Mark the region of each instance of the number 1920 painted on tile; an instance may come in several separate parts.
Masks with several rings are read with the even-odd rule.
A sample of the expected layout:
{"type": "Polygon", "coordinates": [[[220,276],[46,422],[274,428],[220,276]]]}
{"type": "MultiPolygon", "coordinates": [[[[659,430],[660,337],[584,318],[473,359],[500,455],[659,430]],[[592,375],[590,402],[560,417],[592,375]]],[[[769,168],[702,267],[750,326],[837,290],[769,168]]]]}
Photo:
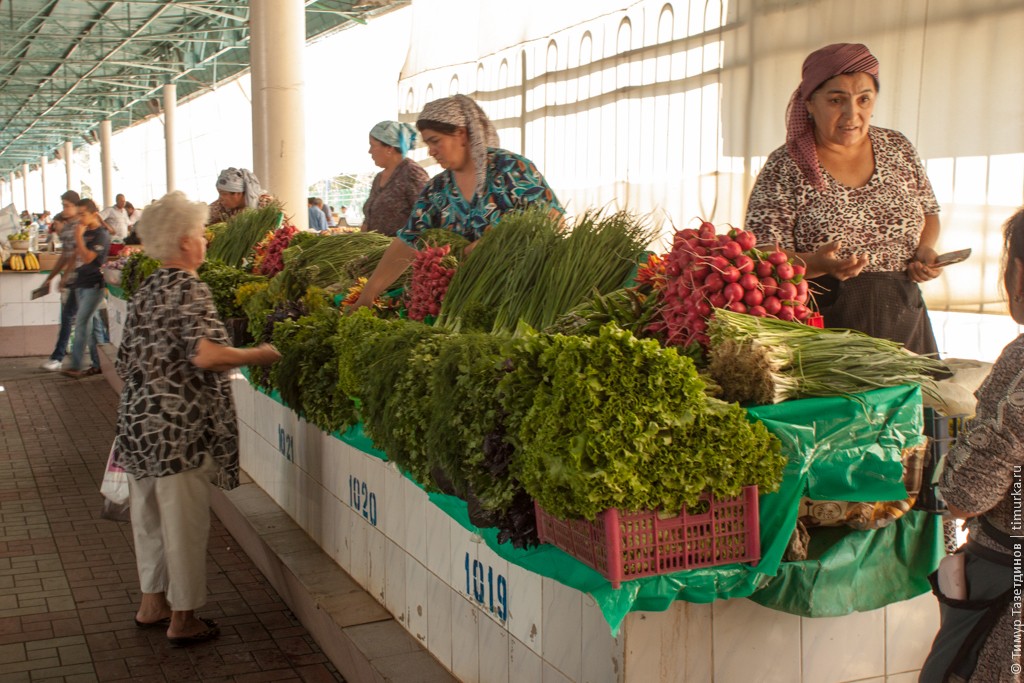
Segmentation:
{"type": "Polygon", "coordinates": [[[496,580],[493,567],[486,566],[486,582],[485,578],[485,567],[480,561],[475,559],[471,560],[467,551],[464,564],[466,575],[466,593],[472,597],[476,602],[494,614],[502,621],[506,621],[508,616],[508,588],[506,578],[498,573],[496,580]]]}
{"type": "Polygon", "coordinates": [[[349,475],[349,504],[357,513],[362,515],[372,526],[377,526],[377,502],[376,493],[369,490],[367,483],[349,475]]]}

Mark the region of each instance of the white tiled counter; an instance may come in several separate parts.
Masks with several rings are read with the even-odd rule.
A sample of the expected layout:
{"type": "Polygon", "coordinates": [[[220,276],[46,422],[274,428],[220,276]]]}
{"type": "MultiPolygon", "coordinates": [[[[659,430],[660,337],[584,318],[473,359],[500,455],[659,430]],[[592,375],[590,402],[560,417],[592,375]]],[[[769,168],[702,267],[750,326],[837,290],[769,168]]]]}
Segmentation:
{"type": "Polygon", "coordinates": [[[54,283],[50,294],[33,301],[30,293],[42,284],[48,272],[15,272],[4,270],[0,275],[0,357],[40,356],[48,355],[55,344],[60,321],[60,296],[54,283]]]}
{"type": "Polygon", "coordinates": [[[869,612],[834,618],[809,619],[771,610],[744,599],[694,604],[677,601],[669,611],[629,613],[616,639],[590,596],[507,562],[428,499],[427,495],[392,465],[359,450],[298,419],[291,410],[254,389],[237,373],[234,384],[240,427],[242,468],[344,569],[380,601],[446,667],[463,681],[514,683],[564,683],[568,681],[635,683],[730,683],[734,681],[796,683],[912,683],[938,626],[938,607],[929,594],[869,612]]]}

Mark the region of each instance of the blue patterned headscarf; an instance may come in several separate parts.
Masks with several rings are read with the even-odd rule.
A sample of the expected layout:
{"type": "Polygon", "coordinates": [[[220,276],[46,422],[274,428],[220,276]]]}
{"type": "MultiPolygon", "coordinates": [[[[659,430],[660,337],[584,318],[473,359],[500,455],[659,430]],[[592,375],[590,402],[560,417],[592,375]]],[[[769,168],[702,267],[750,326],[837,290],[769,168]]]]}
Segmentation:
{"type": "Polygon", "coordinates": [[[385,144],[398,149],[404,158],[408,151],[415,146],[417,135],[415,127],[408,123],[386,120],[378,123],[370,130],[370,136],[385,144]]]}

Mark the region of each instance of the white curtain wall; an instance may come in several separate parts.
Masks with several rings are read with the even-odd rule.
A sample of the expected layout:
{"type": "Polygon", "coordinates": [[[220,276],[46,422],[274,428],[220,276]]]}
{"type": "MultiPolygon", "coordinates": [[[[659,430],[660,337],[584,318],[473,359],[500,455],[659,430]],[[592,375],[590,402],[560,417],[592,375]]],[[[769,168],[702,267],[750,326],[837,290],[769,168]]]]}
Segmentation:
{"type": "Polygon", "coordinates": [[[799,80],[802,61],[809,52],[831,42],[862,42],[881,60],[881,95],[874,118],[876,125],[902,130],[915,144],[927,167],[942,208],[942,251],[972,246],[976,255],[926,287],[929,306],[936,310],[1004,312],[998,277],[1001,223],[1024,202],[1024,45],[1024,4],[1019,0],[722,0],[554,3],[527,0],[511,5],[493,0],[417,0],[413,6],[412,44],[398,89],[402,119],[413,120],[426,101],[458,92],[474,96],[497,124],[503,146],[533,159],[571,211],[603,206],[628,208],[666,218],[664,236],[699,217],[720,224],[741,225],[748,193],[765,156],[784,142],[784,109],[799,80]],[[454,32],[477,40],[436,40],[454,32]]]}

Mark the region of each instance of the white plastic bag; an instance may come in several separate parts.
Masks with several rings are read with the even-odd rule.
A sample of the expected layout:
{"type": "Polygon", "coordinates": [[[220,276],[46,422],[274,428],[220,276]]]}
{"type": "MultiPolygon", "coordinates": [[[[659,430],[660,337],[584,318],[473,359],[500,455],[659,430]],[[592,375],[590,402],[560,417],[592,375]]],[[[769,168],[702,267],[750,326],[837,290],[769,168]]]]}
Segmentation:
{"type": "Polygon", "coordinates": [[[115,450],[112,444],[108,459],[104,476],[102,482],[100,491],[107,500],[117,505],[127,505],[129,496],[128,474],[119,466],[114,461],[115,450]]]}

